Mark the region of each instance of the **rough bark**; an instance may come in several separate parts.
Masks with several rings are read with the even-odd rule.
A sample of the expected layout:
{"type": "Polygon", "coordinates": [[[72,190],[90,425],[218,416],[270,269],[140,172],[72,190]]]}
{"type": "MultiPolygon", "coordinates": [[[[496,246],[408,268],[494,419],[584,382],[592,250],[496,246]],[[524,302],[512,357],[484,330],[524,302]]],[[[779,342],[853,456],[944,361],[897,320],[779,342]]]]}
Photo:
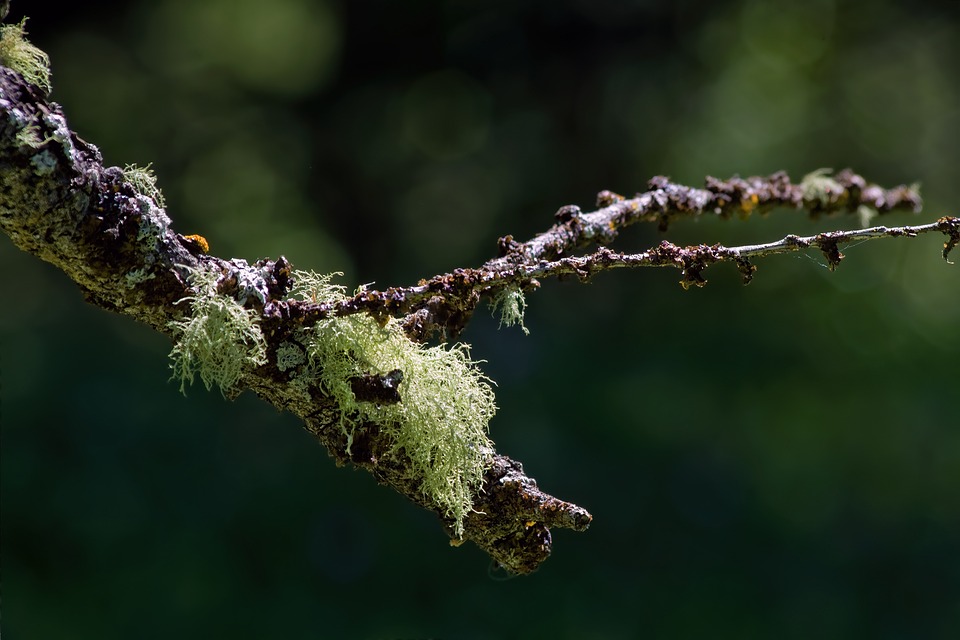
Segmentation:
{"type": "MultiPolygon", "coordinates": [[[[627,255],[606,248],[624,227],[637,222],[652,222],[664,229],[677,218],[707,215],[744,217],[780,208],[806,211],[811,217],[858,212],[919,211],[921,202],[915,187],[880,188],[847,169],[832,177],[817,171],[796,185],[784,174],[723,181],[708,177],[704,189],[676,185],[661,176],[650,180],[647,191],[629,199],[605,190],[598,195],[597,210],[586,214],[573,205],[560,208],[550,229],[523,243],[507,236],[499,240],[499,255],[478,268],[461,269],[420,281],[417,285],[362,292],[341,302],[318,304],[289,300],[292,266],[283,258],[249,264],[208,255],[203,238],[177,234],[160,203],[118,167],[104,167],[98,150],[71,132],[59,107],[15,73],[0,66],[0,226],[16,246],[58,267],[80,286],[91,304],[135,318],[171,337],[171,324],[191,311],[177,302],[193,294],[188,277],[191,270],[218,274],[220,291],[236,298],[244,282],[261,282],[262,290],[244,303],[257,312],[270,355],[299,330],[326,318],[366,312],[379,319],[399,318],[411,340],[421,341],[436,333],[450,338],[461,332],[480,300],[537,288],[541,277],[572,275],[584,280],[601,271],[621,267],[672,266],[682,270],[682,285],[704,285],[703,270],[715,261],[736,261],[746,284],[754,275],[752,258],[816,246],[834,267],[842,257],[837,246],[852,240],[935,232],[945,233],[944,258],[960,240],[960,218],[946,218],[919,227],[875,228],[802,237],[791,236],[767,245],[679,247],[665,242],[641,254],[627,255]],[[593,253],[583,254],[585,247],[603,244],[593,253]]],[[[251,390],[278,408],[296,414],[339,464],[353,463],[419,505],[438,513],[455,545],[471,539],[508,572],[528,574],[551,554],[551,528],[587,529],[592,518],[585,509],[542,492],[518,462],[494,452],[460,539],[453,532],[453,523],[423,497],[419,475],[399,456],[390,454],[391,442],[374,423],[357,426],[349,447],[337,404],[317,386],[310,387],[307,402],[271,356],[265,365],[245,369],[232,392],[251,390]]],[[[391,403],[404,401],[397,390],[403,371],[371,372],[350,380],[358,400],[391,403]]]]}
{"type": "MultiPolygon", "coordinates": [[[[0,68],[0,226],[16,246],[56,266],[81,287],[90,304],[135,318],[163,334],[172,335],[170,323],[182,319],[189,309],[174,303],[192,294],[188,281],[189,269],[232,275],[223,286],[236,288],[245,276],[268,283],[266,301],[254,304],[264,315],[265,334],[271,354],[298,325],[296,319],[282,319],[267,311],[284,305],[291,267],[283,258],[251,264],[205,254],[201,241],[175,233],[165,211],[126,178],[121,168],[103,166],[100,152],[69,129],[61,109],[12,70],[0,68]]],[[[551,526],[585,530],[592,519],[586,510],[543,493],[517,462],[495,453],[474,502],[476,513],[465,520],[463,539],[454,539],[449,521],[443,522],[455,543],[471,539],[507,571],[524,574],[536,569],[551,552],[551,526]]],[[[340,464],[352,463],[371,472],[378,480],[426,508],[437,511],[424,500],[416,474],[402,464],[403,457],[382,455],[391,445],[372,424],[357,430],[360,435],[347,455],[347,444],[336,405],[317,388],[311,389],[312,402],[303,402],[301,393],[294,392],[274,362],[245,372],[233,391],[251,390],[278,408],[294,413],[340,464]]],[[[391,394],[389,374],[381,382],[357,379],[356,388],[364,394],[391,394]]]]}

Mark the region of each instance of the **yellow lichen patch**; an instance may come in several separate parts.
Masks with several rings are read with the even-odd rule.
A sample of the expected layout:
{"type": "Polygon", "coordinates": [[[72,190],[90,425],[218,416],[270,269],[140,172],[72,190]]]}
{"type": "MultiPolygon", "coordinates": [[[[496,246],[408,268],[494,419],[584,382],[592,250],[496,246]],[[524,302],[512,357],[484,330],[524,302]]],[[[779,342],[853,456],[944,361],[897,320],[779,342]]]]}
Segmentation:
{"type": "Polygon", "coordinates": [[[183,236],[186,240],[190,241],[196,245],[204,254],[209,253],[210,248],[209,243],[203,236],[195,234],[192,234],[183,236]]]}
{"type": "Polygon", "coordinates": [[[740,203],[741,211],[745,214],[750,214],[758,206],[759,202],[759,198],[757,194],[753,193],[746,197],[742,198],[740,203]]]}

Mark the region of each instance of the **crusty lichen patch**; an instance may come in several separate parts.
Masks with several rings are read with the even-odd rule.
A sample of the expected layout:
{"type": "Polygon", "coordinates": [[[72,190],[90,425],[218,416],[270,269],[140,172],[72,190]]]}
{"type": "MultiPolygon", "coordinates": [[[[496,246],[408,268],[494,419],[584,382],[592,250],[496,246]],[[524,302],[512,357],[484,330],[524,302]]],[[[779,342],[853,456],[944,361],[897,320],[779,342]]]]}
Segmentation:
{"type": "MultiPolygon", "coordinates": [[[[391,455],[407,457],[411,471],[421,480],[422,495],[454,523],[454,534],[462,536],[464,519],[473,507],[472,495],[480,490],[483,474],[490,461],[493,445],[487,435],[487,424],[496,411],[494,395],[488,379],[478,370],[465,345],[428,347],[414,343],[404,334],[398,321],[390,318],[383,327],[369,315],[357,314],[345,317],[325,319],[307,331],[303,339],[311,366],[321,386],[340,406],[343,427],[349,438],[354,424],[373,421],[393,442],[391,455]],[[404,376],[399,388],[401,402],[386,404],[356,401],[350,379],[367,374],[385,374],[398,369],[404,376]]],[[[332,302],[346,297],[342,287],[330,283],[331,277],[296,271],[296,295],[314,302],[332,302]]]]}

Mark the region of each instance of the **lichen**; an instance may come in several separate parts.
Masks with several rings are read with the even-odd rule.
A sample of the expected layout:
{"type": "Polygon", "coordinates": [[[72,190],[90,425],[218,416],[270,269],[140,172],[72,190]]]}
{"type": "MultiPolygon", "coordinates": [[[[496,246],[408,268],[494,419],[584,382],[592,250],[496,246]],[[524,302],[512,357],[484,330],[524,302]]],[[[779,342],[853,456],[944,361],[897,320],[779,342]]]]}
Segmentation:
{"type": "MultiPolygon", "coordinates": [[[[426,501],[452,522],[455,535],[462,538],[464,520],[473,508],[473,496],[481,489],[483,474],[492,459],[493,445],[487,435],[487,425],[497,409],[490,381],[480,372],[465,345],[426,347],[410,340],[394,318],[382,324],[367,314],[327,318],[310,327],[299,330],[292,341],[283,342],[276,350],[276,367],[291,374],[290,388],[304,394],[310,387],[320,387],[337,405],[349,449],[356,426],[373,422],[390,441],[386,455],[403,459],[426,501]],[[393,375],[397,370],[403,375],[398,390],[401,402],[385,403],[361,401],[355,397],[351,380],[368,375],[393,375]]],[[[233,389],[246,369],[267,363],[265,340],[256,321],[256,312],[243,306],[247,293],[234,298],[217,293],[218,275],[190,270],[190,283],[196,293],[177,302],[191,305],[190,317],[171,323],[177,342],[171,353],[172,379],[179,379],[183,391],[198,373],[208,389],[216,384],[225,394],[233,389]]],[[[343,287],[330,282],[334,276],[295,271],[293,297],[316,303],[335,302],[347,298],[343,287]]],[[[239,276],[236,288],[243,290],[239,276]]]]}
{"type": "Polygon", "coordinates": [[[216,291],[217,275],[202,271],[189,270],[191,285],[197,293],[179,300],[177,304],[189,304],[191,310],[188,318],[170,323],[177,343],[170,354],[172,373],[171,379],[179,379],[181,392],[199,375],[208,390],[216,384],[225,395],[234,388],[245,369],[267,363],[265,341],[256,320],[256,311],[245,308],[233,298],[220,294],[216,291]]]}
{"type": "Polygon", "coordinates": [[[139,193],[153,200],[159,208],[165,208],[165,200],[162,192],[157,185],[157,179],[154,171],[150,168],[150,164],[144,167],[140,167],[136,165],[130,164],[125,166],[123,171],[124,179],[128,181],[135,189],[139,193]]]}
{"type": "Polygon", "coordinates": [[[37,175],[42,176],[49,175],[56,169],[57,163],[56,157],[48,150],[45,150],[31,157],[31,164],[33,165],[37,175]]]}
{"type": "Polygon", "coordinates": [[[496,314],[499,310],[500,318],[500,327],[519,325],[525,334],[529,336],[529,331],[525,326],[523,321],[525,313],[526,305],[524,294],[517,288],[509,287],[500,291],[496,296],[491,303],[491,313],[496,314]]]}
{"type": "Polygon", "coordinates": [[[305,354],[303,349],[295,344],[290,342],[282,342],[277,349],[276,358],[276,366],[282,373],[295,368],[303,364],[306,360],[305,354]]]}
{"type": "Polygon", "coordinates": [[[805,175],[800,184],[803,196],[805,202],[818,203],[824,207],[830,204],[832,198],[835,198],[844,193],[844,187],[830,176],[833,170],[829,168],[820,168],[805,175]]]}
{"type": "MultiPolygon", "coordinates": [[[[391,455],[407,457],[412,472],[420,479],[422,495],[454,524],[454,534],[462,536],[464,519],[472,509],[472,497],[481,487],[483,473],[492,458],[492,444],[487,435],[487,426],[496,409],[490,382],[476,367],[465,345],[427,347],[413,342],[404,334],[398,321],[390,319],[382,326],[369,315],[357,314],[339,318],[328,318],[305,330],[301,342],[305,345],[309,362],[320,386],[338,404],[342,418],[341,425],[350,440],[354,425],[369,421],[379,425],[382,433],[392,439],[391,455]],[[403,372],[399,403],[385,404],[357,401],[349,380],[364,374],[386,374],[395,370],[403,372]]],[[[333,302],[345,298],[344,288],[331,283],[331,276],[296,271],[294,295],[313,302],[333,302]]]]}
{"type": "Polygon", "coordinates": [[[50,71],[50,63],[47,54],[30,43],[26,38],[26,17],[17,24],[0,25],[0,64],[17,72],[29,83],[39,87],[47,93],[51,92],[50,71]]]}

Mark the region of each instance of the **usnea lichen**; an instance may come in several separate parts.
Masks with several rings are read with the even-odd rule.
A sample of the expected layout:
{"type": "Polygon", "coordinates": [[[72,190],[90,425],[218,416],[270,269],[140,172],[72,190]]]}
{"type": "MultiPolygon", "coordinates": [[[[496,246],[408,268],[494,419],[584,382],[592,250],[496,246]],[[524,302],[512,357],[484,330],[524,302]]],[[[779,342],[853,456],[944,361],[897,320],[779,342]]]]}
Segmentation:
{"type": "Polygon", "coordinates": [[[235,300],[216,291],[217,275],[202,271],[191,271],[191,284],[197,293],[180,300],[177,304],[188,303],[192,314],[184,320],[172,322],[176,343],[170,355],[173,379],[179,380],[181,392],[199,376],[209,391],[216,384],[225,395],[235,386],[245,369],[267,363],[265,341],[256,320],[257,312],[245,308],[235,300]]]}
{"type": "Polygon", "coordinates": [[[17,24],[0,25],[0,64],[17,72],[28,82],[43,89],[47,93],[51,92],[50,71],[50,61],[46,53],[33,45],[27,40],[25,27],[26,19],[17,24]]]}
{"type": "MultiPolygon", "coordinates": [[[[483,474],[492,454],[493,446],[487,435],[487,426],[496,409],[490,382],[476,367],[465,345],[426,347],[408,340],[397,320],[391,319],[382,326],[370,316],[357,314],[345,317],[325,319],[307,331],[304,341],[311,366],[321,387],[339,405],[343,428],[350,439],[354,424],[374,422],[393,440],[391,455],[408,457],[410,470],[421,480],[421,492],[446,517],[453,520],[455,535],[462,536],[464,519],[472,509],[472,495],[480,489],[483,474]],[[398,369],[404,374],[399,389],[400,403],[385,404],[357,401],[349,380],[364,374],[385,374],[398,369]]],[[[332,277],[297,271],[295,293],[312,302],[333,302],[346,297],[343,288],[330,283],[332,277]]]]}
{"type": "Polygon", "coordinates": [[[495,297],[491,304],[491,313],[495,315],[498,311],[500,315],[500,327],[519,325],[525,334],[529,336],[529,331],[523,323],[526,307],[526,303],[524,293],[517,288],[509,287],[500,291],[495,297]]]}
{"type": "Polygon", "coordinates": [[[137,192],[153,200],[158,207],[165,209],[165,200],[162,192],[157,185],[157,179],[154,171],[150,168],[150,164],[144,167],[140,167],[131,163],[125,167],[123,171],[124,178],[135,188],[137,192]]]}
{"type": "MultiPolygon", "coordinates": [[[[383,325],[364,313],[344,317],[327,319],[299,331],[295,343],[285,342],[277,350],[277,368],[291,376],[290,387],[303,392],[316,385],[336,402],[349,448],[356,425],[374,422],[391,442],[388,455],[406,459],[404,466],[418,482],[424,499],[452,522],[455,535],[462,538],[464,518],[472,511],[473,495],[481,489],[483,474],[492,459],[493,445],[487,435],[487,425],[497,409],[490,381],[478,370],[465,345],[425,347],[407,338],[399,322],[391,318],[383,325]],[[390,404],[357,400],[350,380],[367,375],[385,375],[397,370],[403,373],[398,389],[401,401],[390,404]]],[[[191,304],[191,317],[172,323],[177,341],[171,355],[174,379],[180,380],[182,391],[198,373],[208,389],[217,384],[226,394],[236,385],[244,371],[267,363],[267,348],[254,313],[235,299],[217,292],[217,275],[191,271],[191,284],[197,292],[179,302],[191,304]]],[[[313,302],[333,302],[347,298],[343,287],[330,283],[333,276],[295,271],[293,297],[313,302]]]]}

